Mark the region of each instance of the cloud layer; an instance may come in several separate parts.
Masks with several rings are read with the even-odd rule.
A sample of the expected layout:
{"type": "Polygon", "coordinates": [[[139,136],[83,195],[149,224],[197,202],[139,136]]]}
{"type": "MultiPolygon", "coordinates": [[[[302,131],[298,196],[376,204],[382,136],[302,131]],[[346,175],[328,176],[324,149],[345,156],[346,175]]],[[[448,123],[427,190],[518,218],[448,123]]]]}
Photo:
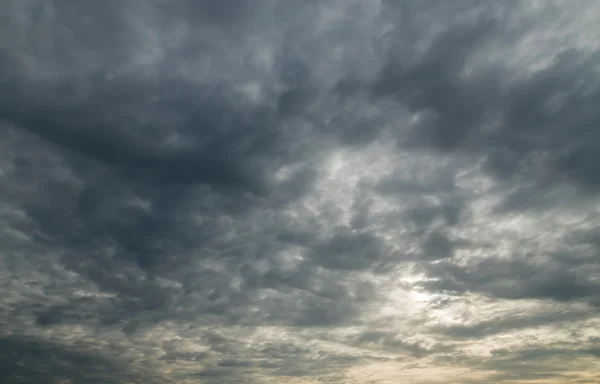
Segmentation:
{"type": "Polygon", "coordinates": [[[65,1],[9,0],[0,12],[0,199],[0,378],[10,383],[397,383],[598,382],[600,346],[600,178],[596,170],[600,145],[599,5],[588,1],[424,1],[412,2],[340,0],[306,1],[65,1]]]}

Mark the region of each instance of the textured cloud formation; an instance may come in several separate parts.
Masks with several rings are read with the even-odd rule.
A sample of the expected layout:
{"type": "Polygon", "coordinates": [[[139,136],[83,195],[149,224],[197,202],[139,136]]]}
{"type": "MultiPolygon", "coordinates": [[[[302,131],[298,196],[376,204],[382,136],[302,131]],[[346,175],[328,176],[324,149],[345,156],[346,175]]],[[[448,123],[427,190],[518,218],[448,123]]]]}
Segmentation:
{"type": "Polygon", "coordinates": [[[509,2],[464,0],[381,1],[343,0],[303,1],[257,0],[73,1],[7,0],[0,11],[0,284],[0,381],[10,383],[370,383],[594,383],[600,381],[600,251],[600,108],[600,4],[586,0],[509,2]]]}

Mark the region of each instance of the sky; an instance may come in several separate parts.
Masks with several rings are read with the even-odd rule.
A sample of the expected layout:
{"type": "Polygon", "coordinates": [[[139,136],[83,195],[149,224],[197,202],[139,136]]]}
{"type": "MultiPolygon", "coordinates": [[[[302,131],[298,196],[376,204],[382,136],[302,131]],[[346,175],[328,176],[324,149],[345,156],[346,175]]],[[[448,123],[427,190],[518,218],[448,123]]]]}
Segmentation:
{"type": "Polygon", "coordinates": [[[600,1],[383,0],[4,0],[0,12],[0,382],[10,384],[201,384],[576,383],[600,383],[600,170],[600,1]]]}

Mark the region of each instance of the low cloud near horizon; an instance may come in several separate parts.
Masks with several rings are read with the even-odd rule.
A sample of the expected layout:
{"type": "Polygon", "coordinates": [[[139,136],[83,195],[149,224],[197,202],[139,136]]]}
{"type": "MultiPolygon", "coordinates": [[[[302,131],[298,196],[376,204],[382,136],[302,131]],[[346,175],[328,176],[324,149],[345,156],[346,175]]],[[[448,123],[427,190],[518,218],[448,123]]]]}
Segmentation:
{"type": "Polygon", "coordinates": [[[219,0],[121,0],[91,1],[6,0],[0,12],[0,380],[12,384],[223,383],[598,383],[600,378],[600,5],[595,1],[388,0],[219,0]]]}

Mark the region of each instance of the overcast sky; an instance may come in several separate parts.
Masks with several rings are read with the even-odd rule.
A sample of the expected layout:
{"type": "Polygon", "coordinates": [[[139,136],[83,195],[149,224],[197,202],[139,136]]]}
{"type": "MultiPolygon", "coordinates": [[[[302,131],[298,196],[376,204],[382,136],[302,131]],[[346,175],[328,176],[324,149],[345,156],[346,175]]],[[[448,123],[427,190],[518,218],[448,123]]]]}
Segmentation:
{"type": "Polygon", "coordinates": [[[3,0],[0,17],[0,382],[11,384],[96,384],[519,383],[599,383],[600,375],[600,2],[592,0],[541,1],[423,0],[3,0]]]}

